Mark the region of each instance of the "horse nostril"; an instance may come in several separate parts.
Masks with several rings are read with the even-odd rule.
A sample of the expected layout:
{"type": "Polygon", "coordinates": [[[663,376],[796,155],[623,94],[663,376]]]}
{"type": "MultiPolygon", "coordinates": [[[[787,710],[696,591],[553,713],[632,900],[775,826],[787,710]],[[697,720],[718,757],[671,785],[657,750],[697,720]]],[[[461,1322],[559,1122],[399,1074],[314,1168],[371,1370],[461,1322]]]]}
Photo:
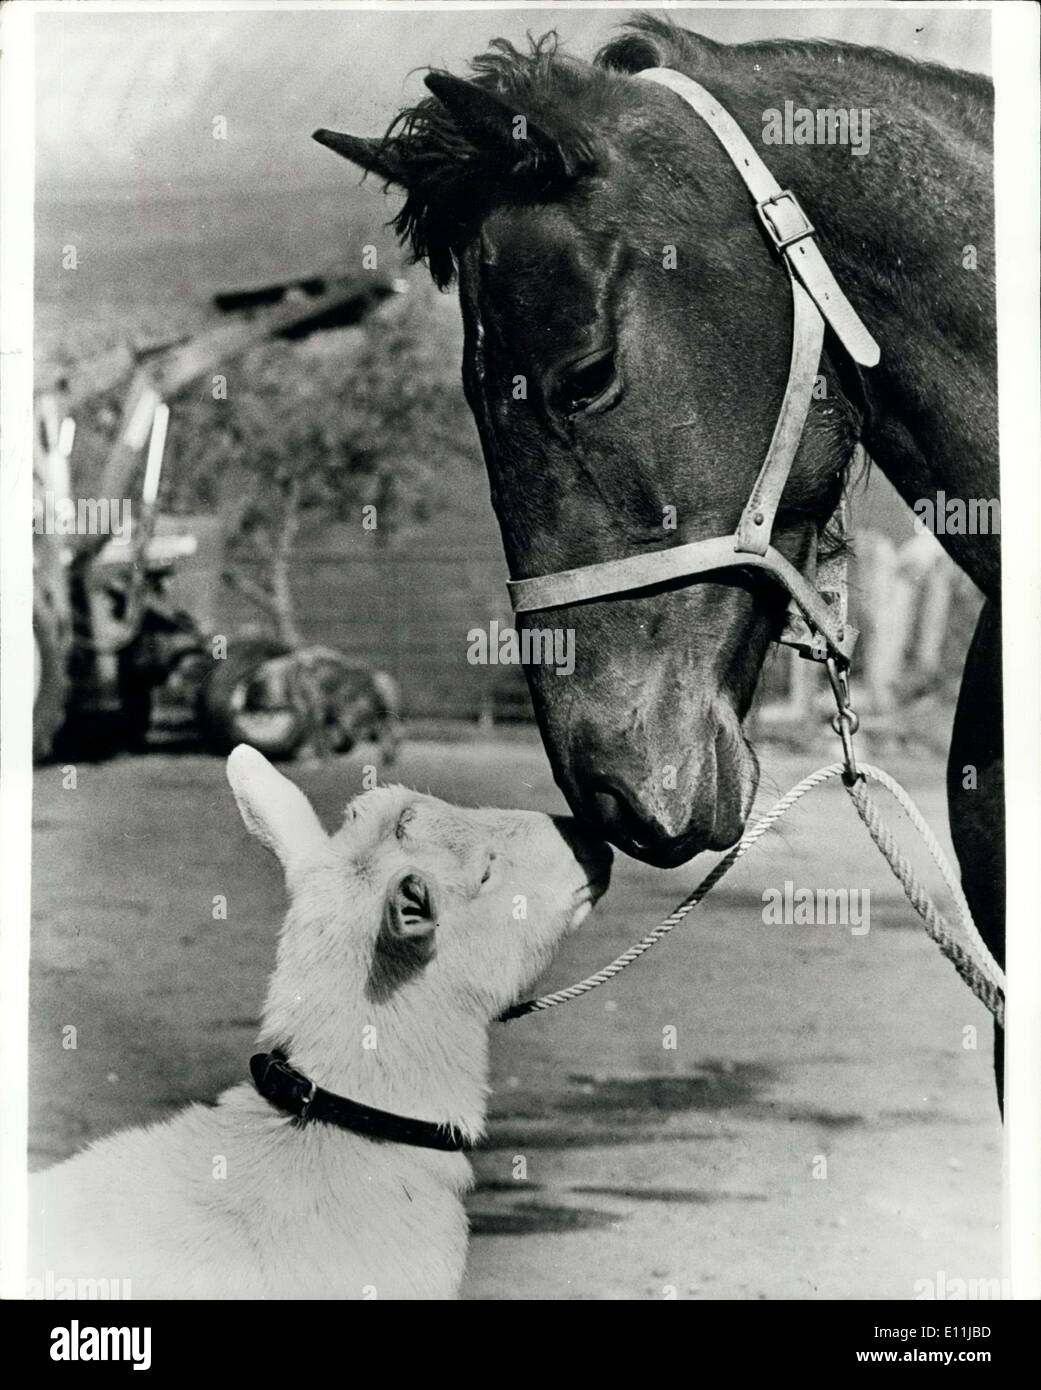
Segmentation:
{"type": "Polygon", "coordinates": [[[642,806],[637,798],[632,801],[620,789],[601,782],[591,790],[587,802],[588,812],[596,821],[596,831],[629,854],[664,867],[672,867],[685,862],[707,845],[711,836],[711,824],[704,825],[695,810],[676,807],[674,815],[665,815],[662,807],[642,806]]]}
{"type": "Polygon", "coordinates": [[[608,838],[621,835],[634,844],[640,844],[646,833],[643,823],[622,794],[614,788],[604,786],[595,791],[592,798],[593,809],[608,838]]]}

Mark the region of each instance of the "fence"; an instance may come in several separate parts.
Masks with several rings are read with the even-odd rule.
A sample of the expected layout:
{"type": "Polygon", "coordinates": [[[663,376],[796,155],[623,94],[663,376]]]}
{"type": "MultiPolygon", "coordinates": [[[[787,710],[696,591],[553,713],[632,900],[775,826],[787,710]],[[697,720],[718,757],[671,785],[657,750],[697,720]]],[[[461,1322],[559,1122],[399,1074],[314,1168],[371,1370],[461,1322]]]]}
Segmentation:
{"type": "MultiPolygon", "coordinates": [[[[357,542],[331,539],[300,555],[293,578],[299,623],[305,640],[336,646],[355,659],[391,673],[399,683],[408,718],[458,720],[532,718],[526,685],[519,667],[468,664],[467,632],[497,619],[504,627],[512,623],[505,587],[506,567],[499,545],[482,539],[467,550],[455,537],[443,551],[425,543],[360,549],[357,542]]],[[[979,604],[978,594],[929,535],[898,543],[878,532],[864,531],[858,536],[851,580],[851,612],[863,632],[856,660],[856,700],[862,713],[886,722],[913,700],[931,694],[950,707],[979,604]]],[[[198,564],[178,578],[186,604],[208,627],[230,633],[259,620],[258,610],[219,581],[218,544],[212,518],[181,518],[175,528],[194,532],[200,540],[198,564]]],[[[758,699],[760,725],[797,724],[808,716],[821,687],[803,661],[784,650],[766,664],[758,699]]],[[[262,577],[259,563],[246,570],[250,577],[262,577]]]]}
{"type": "MultiPolygon", "coordinates": [[[[364,555],[350,555],[324,550],[302,556],[294,580],[298,620],[304,640],[325,643],[394,676],[401,690],[405,715],[415,718],[463,719],[531,717],[523,674],[519,668],[468,664],[466,633],[495,619],[506,626],[512,621],[505,588],[506,568],[500,551],[426,553],[409,549],[374,549],[364,555]]],[[[256,617],[256,611],[236,596],[227,593],[221,606],[231,629],[256,617]]]]}

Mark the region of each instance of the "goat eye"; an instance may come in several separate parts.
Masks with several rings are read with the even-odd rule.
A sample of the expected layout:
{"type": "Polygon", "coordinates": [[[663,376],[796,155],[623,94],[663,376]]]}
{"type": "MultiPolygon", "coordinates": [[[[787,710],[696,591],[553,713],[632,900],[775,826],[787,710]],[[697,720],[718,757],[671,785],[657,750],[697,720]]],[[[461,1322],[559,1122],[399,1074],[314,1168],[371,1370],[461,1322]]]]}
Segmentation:
{"type": "Polygon", "coordinates": [[[489,859],[481,879],[480,881],[481,887],[490,880],[492,872],[492,867],[495,857],[493,854],[489,859]]]}
{"type": "Polygon", "coordinates": [[[562,371],[553,392],[554,404],[557,409],[569,414],[578,413],[592,405],[604,396],[616,379],[615,354],[613,350],[607,350],[568,366],[562,371]]]}

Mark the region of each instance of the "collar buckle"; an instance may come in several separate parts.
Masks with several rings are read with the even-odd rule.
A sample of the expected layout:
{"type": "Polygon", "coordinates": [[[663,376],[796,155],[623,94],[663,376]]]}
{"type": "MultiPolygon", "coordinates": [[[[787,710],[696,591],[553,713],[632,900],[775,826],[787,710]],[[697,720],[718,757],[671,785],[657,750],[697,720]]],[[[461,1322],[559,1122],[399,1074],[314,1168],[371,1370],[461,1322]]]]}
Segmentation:
{"type": "Polygon", "coordinates": [[[378,1109],[325,1090],[290,1063],[284,1050],[276,1049],[271,1052],[254,1054],[250,1060],[250,1070],[257,1092],[277,1109],[303,1122],[315,1122],[337,1126],[378,1142],[385,1141],[412,1145],[447,1152],[459,1152],[471,1148],[471,1142],[454,1129],[431,1121],[414,1119],[378,1109]]]}
{"type": "Polygon", "coordinates": [[[257,1054],[251,1061],[250,1065],[257,1090],[266,1098],[296,1114],[300,1120],[305,1121],[318,1089],[316,1083],[290,1064],[285,1054],[277,1049],[268,1054],[257,1054]]]}
{"type": "Polygon", "coordinates": [[[317,1084],[312,1080],[305,1078],[301,1078],[307,1082],[309,1088],[303,1098],[299,1115],[299,1119],[303,1122],[307,1121],[309,1117],[309,1110],[317,1091],[317,1084]]]}
{"type": "Polygon", "coordinates": [[[815,234],[815,229],[792,190],[784,189],[756,204],[756,213],[777,251],[782,252],[795,243],[815,234]]]}

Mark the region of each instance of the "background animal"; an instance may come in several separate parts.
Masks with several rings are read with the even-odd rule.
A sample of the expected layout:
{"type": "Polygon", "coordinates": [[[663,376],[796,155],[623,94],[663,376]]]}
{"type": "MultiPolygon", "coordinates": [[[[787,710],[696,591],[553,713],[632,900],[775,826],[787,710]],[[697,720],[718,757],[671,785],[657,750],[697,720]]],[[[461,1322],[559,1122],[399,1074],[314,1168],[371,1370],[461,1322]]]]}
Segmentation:
{"type": "MultiPolygon", "coordinates": [[[[293,1065],[326,1090],[408,1118],[434,1122],[472,1142],[483,1133],[487,1087],[487,1025],[540,973],[561,936],[584,919],[609,880],[610,850],[580,836],[571,821],[532,812],[464,810],[399,787],[374,790],[351,802],[342,829],[327,836],[304,794],[252,749],[241,745],[228,760],[228,775],[246,827],[282,862],[290,902],[263,1013],[260,1045],[283,1050],[293,1065]]],[[[163,1123],[115,1134],[31,1181],[32,1277],[129,1280],[132,1298],[449,1298],[457,1292],[466,1259],[467,1223],[461,1199],[473,1180],[466,1154],[374,1140],[325,1123],[300,1121],[280,1112],[245,1082],[223,1093],[214,1105],[194,1104],[163,1123]]]]}
{"type": "Polygon", "coordinates": [[[285,749],[297,756],[323,756],[350,751],[356,742],[369,739],[377,743],[383,769],[393,767],[401,737],[400,693],[392,676],[354,661],[328,646],[306,646],[266,661],[242,690],[242,698],[253,712],[292,710],[299,717],[285,749]]]}

